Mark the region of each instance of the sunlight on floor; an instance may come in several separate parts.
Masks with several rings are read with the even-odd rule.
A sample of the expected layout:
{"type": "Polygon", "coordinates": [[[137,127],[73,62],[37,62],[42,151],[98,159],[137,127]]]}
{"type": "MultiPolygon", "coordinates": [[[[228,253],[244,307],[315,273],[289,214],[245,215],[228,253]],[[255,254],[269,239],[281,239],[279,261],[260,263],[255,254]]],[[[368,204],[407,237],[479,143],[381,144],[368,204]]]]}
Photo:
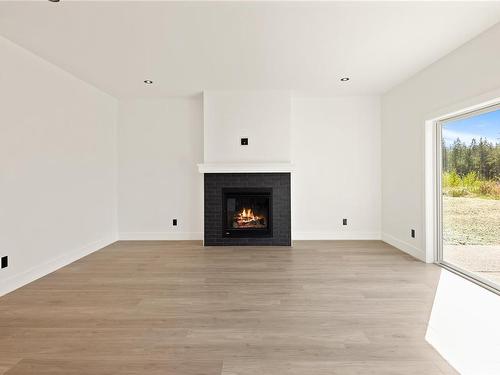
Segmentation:
{"type": "Polygon", "coordinates": [[[500,374],[500,326],[499,322],[500,312],[500,298],[495,294],[461,277],[443,269],[441,273],[426,334],[426,340],[454,367],[462,374],[469,375],[495,375],[500,374]]]}

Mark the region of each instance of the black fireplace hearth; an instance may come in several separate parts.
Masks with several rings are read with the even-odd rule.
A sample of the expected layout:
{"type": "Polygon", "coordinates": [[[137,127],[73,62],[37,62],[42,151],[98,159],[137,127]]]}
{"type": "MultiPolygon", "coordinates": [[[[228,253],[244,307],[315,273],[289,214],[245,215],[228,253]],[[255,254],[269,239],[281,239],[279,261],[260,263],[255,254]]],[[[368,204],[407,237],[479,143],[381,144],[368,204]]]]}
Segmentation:
{"type": "Polygon", "coordinates": [[[264,245],[291,246],[290,187],[290,173],[205,173],[204,178],[205,213],[204,217],[205,221],[204,242],[205,246],[228,245],[264,245]]]}

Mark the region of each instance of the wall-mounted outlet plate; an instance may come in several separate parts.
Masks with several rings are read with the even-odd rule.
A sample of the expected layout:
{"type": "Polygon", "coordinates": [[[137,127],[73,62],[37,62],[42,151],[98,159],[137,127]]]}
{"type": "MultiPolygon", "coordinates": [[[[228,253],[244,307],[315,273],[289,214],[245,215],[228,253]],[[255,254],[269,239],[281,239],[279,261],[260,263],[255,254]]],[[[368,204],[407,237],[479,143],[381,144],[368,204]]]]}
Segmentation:
{"type": "Polygon", "coordinates": [[[415,230],[413,229],[411,229],[411,237],[414,238],[415,238],[415,230]]]}
{"type": "Polygon", "coordinates": [[[342,225],[346,226],[347,224],[347,220],[345,217],[342,222],[342,225]]]}
{"type": "Polygon", "coordinates": [[[241,138],[241,145],[246,145],[244,146],[248,145],[248,138],[241,138]]]}
{"type": "Polygon", "coordinates": [[[173,219],[172,225],[175,226],[177,226],[177,219],[173,219]]]}
{"type": "Polygon", "coordinates": [[[2,269],[8,267],[8,256],[3,256],[1,259],[1,267],[2,269]]]}

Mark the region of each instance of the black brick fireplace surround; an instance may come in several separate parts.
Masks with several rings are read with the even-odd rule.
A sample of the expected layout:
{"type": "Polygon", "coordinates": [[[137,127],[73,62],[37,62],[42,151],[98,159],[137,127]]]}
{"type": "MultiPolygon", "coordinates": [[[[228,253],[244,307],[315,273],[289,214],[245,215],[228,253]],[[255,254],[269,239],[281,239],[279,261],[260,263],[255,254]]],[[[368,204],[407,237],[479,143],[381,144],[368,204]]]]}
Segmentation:
{"type": "Polygon", "coordinates": [[[204,246],[243,246],[247,245],[268,246],[291,246],[291,210],[290,173],[205,173],[204,178],[204,246]],[[267,237],[242,237],[232,238],[223,236],[223,190],[229,188],[272,188],[272,234],[267,237]]]}

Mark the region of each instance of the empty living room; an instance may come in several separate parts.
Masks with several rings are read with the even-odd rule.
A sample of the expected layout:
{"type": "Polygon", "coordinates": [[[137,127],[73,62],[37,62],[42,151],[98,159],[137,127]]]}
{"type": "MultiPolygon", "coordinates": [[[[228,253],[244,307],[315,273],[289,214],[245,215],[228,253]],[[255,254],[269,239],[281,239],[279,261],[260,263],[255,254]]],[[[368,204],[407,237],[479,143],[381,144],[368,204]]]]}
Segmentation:
{"type": "Polygon", "coordinates": [[[19,0],[0,3],[0,375],[500,375],[500,1],[261,1],[19,0]]]}

